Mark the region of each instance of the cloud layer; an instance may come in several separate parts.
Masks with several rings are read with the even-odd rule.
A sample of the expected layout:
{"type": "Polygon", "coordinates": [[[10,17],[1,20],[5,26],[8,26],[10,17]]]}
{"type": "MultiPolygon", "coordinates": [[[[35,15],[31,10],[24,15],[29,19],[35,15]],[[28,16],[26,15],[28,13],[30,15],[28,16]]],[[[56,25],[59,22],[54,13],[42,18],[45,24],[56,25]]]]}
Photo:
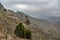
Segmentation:
{"type": "Polygon", "coordinates": [[[1,0],[1,3],[7,8],[17,11],[17,10],[20,11],[18,10],[23,11],[32,16],[40,18],[41,17],[45,18],[43,17],[53,16],[60,16],[60,0],[17,0],[19,1],[15,0],[1,0]]]}

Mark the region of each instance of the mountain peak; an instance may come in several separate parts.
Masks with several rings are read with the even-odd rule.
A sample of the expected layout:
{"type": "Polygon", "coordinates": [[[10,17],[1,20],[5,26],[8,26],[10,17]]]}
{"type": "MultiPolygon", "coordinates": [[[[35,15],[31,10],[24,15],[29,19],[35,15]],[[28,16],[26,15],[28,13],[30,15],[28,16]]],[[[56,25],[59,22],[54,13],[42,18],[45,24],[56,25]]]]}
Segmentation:
{"type": "Polygon", "coordinates": [[[2,4],[0,2],[0,8],[4,8],[2,4]]]}

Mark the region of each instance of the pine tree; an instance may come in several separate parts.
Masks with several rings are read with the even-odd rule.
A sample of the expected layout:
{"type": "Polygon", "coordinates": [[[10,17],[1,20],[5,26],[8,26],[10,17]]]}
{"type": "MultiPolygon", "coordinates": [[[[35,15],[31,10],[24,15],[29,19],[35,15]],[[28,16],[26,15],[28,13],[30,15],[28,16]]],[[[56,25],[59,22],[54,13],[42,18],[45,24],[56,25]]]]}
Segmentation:
{"type": "Polygon", "coordinates": [[[17,37],[22,38],[31,39],[31,31],[25,28],[23,24],[21,23],[17,26],[16,27],[15,32],[14,32],[17,37]]]}
{"type": "Polygon", "coordinates": [[[20,23],[16,28],[15,32],[16,36],[21,37],[19,38],[24,38],[24,33],[25,29],[22,23],[20,23]]]}

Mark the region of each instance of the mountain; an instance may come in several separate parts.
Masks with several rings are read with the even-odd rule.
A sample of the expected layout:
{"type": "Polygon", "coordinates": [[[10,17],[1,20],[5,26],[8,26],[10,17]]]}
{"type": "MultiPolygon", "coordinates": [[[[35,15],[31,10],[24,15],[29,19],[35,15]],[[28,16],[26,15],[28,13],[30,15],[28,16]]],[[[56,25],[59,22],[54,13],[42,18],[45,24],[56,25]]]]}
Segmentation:
{"type": "MultiPolygon", "coordinates": [[[[59,31],[60,29],[59,28],[60,28],[60,26],[59,23],[55,23],[55,21],[54,21],[56,17],[55,17],[54,18],[52,17],[52,19],[54,19],[52,23],[50,20],[46,20],[46,19],[37,19],[29,16],[29,18],[31,22],[31,25],[33,25],[33,27],[31,29],[33,29],[34,28],[35,32],[37,32],[39,36],[40,34],[43,35],[43,38],[45,36],[45,38],[48,38],[48,39],[46,39],[46,40],[59,40],[59,38],[60,36],[57,36],[60,35],[60,31],[59,31]],[[48,37],[46,37],[47,35],[48,37]],[[35,28],[36,27],[36,28],[35,28]],[[37,31],[38,30],[38,31],[37,31]],[[41,33],[42,33],[42,34],[41,33]]],[[[56,19],[57,21],[60,18],[56,19]]],[[[24,17],[23,20],[24,20],[24,17]]],[[[21,15],[21,13],[20,14],[21,15]]],[[[25,16],[25,15],[24,16],[25,16]]],[[[33,31],[33,30],[32,30],[33,31]]],[[[40,37],[41,37],[41,36],[40,37]]],[[[35,39],[35,38],[34,38],[35,39]]],[[[37,39],[36,39],[37,40],[37,39]]],[[[38,40],[39,40],[39,39],[38,40]]],[[[45,40],[45,39],[44,39],[45,40]]]]}
{"type": "Polygon", "coordinates": [[[2,4],[0,2],[0,8],[4,8],[2,4]]]}
{"type": "Polygon", "coordinates": [[[60,22],[60,17],[53,16],[51,17],[50,17],[46,20],[49,20],[51,22],[56,22],[54,23],[60,22]]]}
{"type": "Polygon", "coordinates": [[[26,25],[26,28],[30,30],[32,33],[32,38],[31,36],[32,40],[60,40],[60,25],[55,24],[54,22],[50,22],[49,20],[40,19],[34,18],[30,16],[25,14],[25,13],[20,11],[16,12],[15,12],[11,10],[6,9],[2,7],[2,9],[0,9],[0,30],[1,30],[0,34],[1,36],[2,34],[2,39],[0,35],[0,38],[0,39],[5,40],[6,39],[6,35],[7,35],[7,39],[10,40],[27,40],[29,39],[19,38],[14,34],[14,31],[17,25],[22,22],[24,25],[25,27],[26,25]],[[30,21],[30,24],[28,26],[26,23],[26,15],[27,17],[30,21]],[[8,31],[8,35],[7,33],[8,31]]]}

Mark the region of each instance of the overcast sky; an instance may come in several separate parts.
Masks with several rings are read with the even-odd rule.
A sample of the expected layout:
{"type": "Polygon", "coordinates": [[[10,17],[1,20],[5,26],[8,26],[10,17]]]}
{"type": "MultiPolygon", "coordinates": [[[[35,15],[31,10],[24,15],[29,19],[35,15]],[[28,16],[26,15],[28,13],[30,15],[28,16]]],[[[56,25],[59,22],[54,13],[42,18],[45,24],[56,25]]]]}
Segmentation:
{"type": "Polygon", "coordinates": [[[11,9],[15,11],[21,11],[25,12],[25,13],[30,15],[34,17],[43,18],[51,16],[59,16],[60,18],[60,0],[0,0],[0,1],[4,6],[6,8],[11,9]]]}

